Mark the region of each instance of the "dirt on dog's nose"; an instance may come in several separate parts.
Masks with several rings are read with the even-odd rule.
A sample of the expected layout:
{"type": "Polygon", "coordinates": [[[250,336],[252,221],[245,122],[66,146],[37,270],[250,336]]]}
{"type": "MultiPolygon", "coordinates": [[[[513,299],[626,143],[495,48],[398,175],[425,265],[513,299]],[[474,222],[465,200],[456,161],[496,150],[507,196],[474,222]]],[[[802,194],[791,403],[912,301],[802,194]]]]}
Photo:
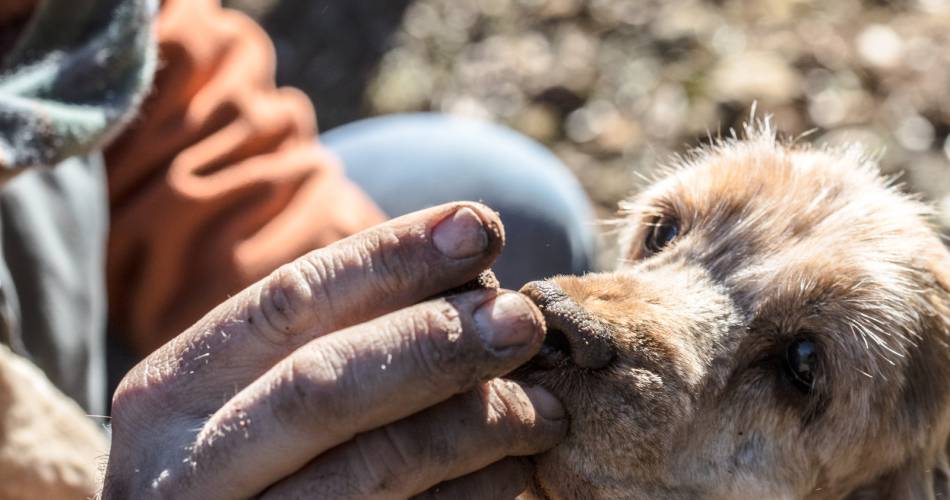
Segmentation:
{"type": "Polygon", "coordinates": [[[539,355],[555,362],[558,357],[566,357],[578,366],[590,369],[598,369],[606,367],[614,358],[616,353],[608,327],[581,307],[556,284],[550,281],[534,281],[525,285],[520,291],[534,301],[542,312],[546,320],[548,331],[542,351],[539,355]]]}

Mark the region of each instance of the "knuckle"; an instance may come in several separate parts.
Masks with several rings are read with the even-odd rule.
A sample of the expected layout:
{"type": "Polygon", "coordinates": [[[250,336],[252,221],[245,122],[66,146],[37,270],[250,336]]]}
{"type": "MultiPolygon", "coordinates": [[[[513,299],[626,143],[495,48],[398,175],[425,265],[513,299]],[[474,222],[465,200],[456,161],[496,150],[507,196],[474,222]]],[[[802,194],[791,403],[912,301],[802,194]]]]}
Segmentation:
{"type": "Polygon", "coordinates": [[[487,384],[485,394],[485,403],[486,419],[489,427],[495,430],[492,435],[505,437],[505,442],[515,442],[520,438],[528,438],[532,411],[530,401],[516,383],[501,379],[496,379],[487,384]]]}
{"type": "Polygon", "coordinates": [[[132,387],[133,383],[129,379],[130,373],[121,381],[112,398],[111,421],[113,433],[121,433],[126,422],[136,421],[134,416],[137,411],[140,404],[139,398],[136,390],[132,387]]]}
{"type": "Polygon", "coordinates": [[[364,243],[360,250],[362,259],[376,278],[374,284],[380,293],[386,295],[405,293],[420,276],[426,276],[428,272],[425,256],[400,239],[394,230],[389,228],[381,228],[372,234],[364,243]]]}
{"type": "Polygon", "coordinates": [[[173,483],[179,486],[190,480],[185,472],[174,466],[166,468],[158,465],[179,459],[174,450],[182,449],[192,443],[193,433],[185,430],[168,430],[168,420],[173,419],[182,427],[191,429],[198,421],[179,412],[168,413],[169,402],[168,391],[154,389],[144,384],[143,370],[136,368],[124,378],[114,394],[111,418],[111,444],[104,474],[102,499],[137,498],[170,498],[173,483]],[[177,476],[176,480],[165,480],[172,476],[177,476]]]}
{"type": "Polygon", "coordinates": [[[464,347],[463,334],[463,326],[459,311],[450,303],[443,298],[421,306],[417,313],[410,316],[409,327],[411,339],[410,350],[414,364],[420,372],[422,380],[441,385],[448,382],[460,390],[470,386],[478,381],[477,355],[466,351],[464,347]]]}
{"type": "MultiPolygon", "coordinates": [[[[265,338],[282,344],[293,338],[300,332],[303,323],[304,311],[319,310],[331,310],[330,295],[324,287],[333,267],[327,265],[322,257],[303,257],[278,268],[264,281],[259,290],[258,306],[252,315],[252,322],[256,330],[265,338]]],[[[314,326],[308,321],[307,326],[314,326]]]]}
{"type": "Polygon", "coordinates": [[[323,426],[328,433],[332,433],[337,423],[351,413],[346,401],[340,401],[334,395],[351,393],[345,387],[341,375],[342,369],[332,356],[321,350],[313,350],[312,357],[305,360],[292,356],[281,362],[274,386],[268,391],[274,396],[268,399],[272,405],[274,418],[286,425],[310,424],[323,426]]]}
{"type": "Polygon", "coordinates": [[[175,390],[175,379],[166,373],[167,369],[161,368],[162,362],[156,359],[157,352],[152,354],[125,375],[118,385],[112,396],[111,421],[113,434],[122,433],[129,427],[133,431],[155,422],[157,416],[168,414],[163,412],[157,414],[152,411],[156,408],[165,407],[170,401],[179,406],[184,410],[186,406],[181,404],[175,390]]]}
{"type": "Polygon", "coordinates": [[[413,489],[412,478],[421,466],[428,463],[426,446],[419,441],[395,432],[389,425],[371,433],[358,436],[355,440],[354,470],[366,471],[362,494],[373,496],[382,493],[407,493],[413,489]]]}

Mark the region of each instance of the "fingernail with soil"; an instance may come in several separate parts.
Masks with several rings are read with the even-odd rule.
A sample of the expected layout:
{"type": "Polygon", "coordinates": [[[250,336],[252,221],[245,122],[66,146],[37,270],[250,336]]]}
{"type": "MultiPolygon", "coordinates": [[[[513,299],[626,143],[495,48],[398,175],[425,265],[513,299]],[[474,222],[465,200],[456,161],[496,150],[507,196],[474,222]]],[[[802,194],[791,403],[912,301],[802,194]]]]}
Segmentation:
{"type": "Polygon", "coordinates": [[[484,343],[492,350],[499,351],[524,346],[531,343],[540,333],[541,327],[532,305],[521,294],[508,292],[499,295],[480,306],[474,313],[475,322],[484,343]]]}
{"type": "Polygon", "coordinates": [[[434,244],[441,253],[450,258],[459,259],[472,257],[485,252],[488,247],[488,236],[481,220],[471,208],[463,207],[439,223],[432,231],[432,236],[434,244]]]}

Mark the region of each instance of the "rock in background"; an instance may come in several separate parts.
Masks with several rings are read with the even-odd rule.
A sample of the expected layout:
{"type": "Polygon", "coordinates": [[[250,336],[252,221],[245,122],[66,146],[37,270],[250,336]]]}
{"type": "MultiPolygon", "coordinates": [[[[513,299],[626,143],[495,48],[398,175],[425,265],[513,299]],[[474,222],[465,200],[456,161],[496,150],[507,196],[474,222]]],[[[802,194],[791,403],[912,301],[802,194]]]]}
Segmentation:
{"type": "Polygon", "coordinates": [[[707,141],[710,134],[727,133],[748,118],[752,101],[758,101],[759,116],[770,113],[779,130],[791,137],[811,131],[808,140],[820,143],[862,142],[880,155],[886,172],[901,173],[910,190],[921,192],[939,207],[938,223],[950,227],[950,0],[865,1],[853,0],[635,0],[233,0],[235,4],[257,16],[274,37],[279,56],[279,80],[305,89],[316,102],[323,129],[363,116],[410,111],[431,110],[482,117],[507,124],[549,145],[577,174],[604,216],[611,215],[618,201],[674,153],[707,141]]]}

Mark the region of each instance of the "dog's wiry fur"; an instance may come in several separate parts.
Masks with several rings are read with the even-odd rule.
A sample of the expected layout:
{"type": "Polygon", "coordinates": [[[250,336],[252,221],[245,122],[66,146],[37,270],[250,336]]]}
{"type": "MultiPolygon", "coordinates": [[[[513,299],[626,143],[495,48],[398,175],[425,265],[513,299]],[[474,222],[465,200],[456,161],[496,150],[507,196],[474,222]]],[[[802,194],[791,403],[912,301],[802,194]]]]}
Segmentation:
{"type": "Polygon", "coordinates": [[[519,376],[549,388],[563,400],[572,420],[569,437],[553,450],[538,457],[537,489],[552,498],[723,499],[924,499],[946,490],[947,466],[945,447],[950,429],[950,256],[929,223],[927,208],[882,180],[873,161],[856,149],[823,150],[779,142],[767,127],[760,127],[743,140],[724,141],[691,155],[682,166],[626,204],[624,258],[616,271],[579,277],[563,276],[552,279],[580,307],[608,326],[617,358],[597,371],[574,366],[527,371],[519,376]],[[818,346],[819,368],[814,391],[805,393],[790,383],[785,356],[790,342],[805,335],[818,346]],[[679,220],[680,235],[659,254],[647,255],[643,243],[658,215],[679,220]]]}

